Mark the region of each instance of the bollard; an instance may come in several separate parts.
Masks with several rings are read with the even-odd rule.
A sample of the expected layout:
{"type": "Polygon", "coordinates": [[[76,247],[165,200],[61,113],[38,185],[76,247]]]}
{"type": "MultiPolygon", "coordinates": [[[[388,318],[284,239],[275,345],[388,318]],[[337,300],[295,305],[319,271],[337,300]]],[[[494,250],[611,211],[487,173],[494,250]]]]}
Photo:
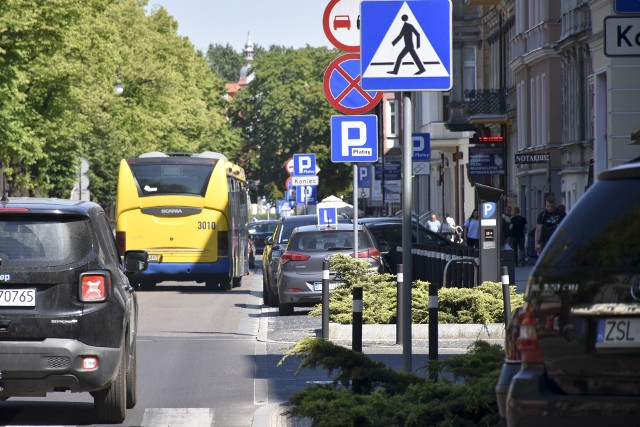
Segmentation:
{"type": "MultiPolygon", "coordinates": [[[[437,284],[431,283],[429,285],[429,302],[428,306],[429,314],[429,360],[438,361],[438,288],[437,284]]],[[[434,381],[436,381],[438,377],[438,373],[436,368],[430,364],[429,366],[430,378],[434,381]]]]}
{"type": "Polygon", "coordinates": [[[508,266],[502,266],[502,285],[504,305],[504,318],[505,328],[507,327],[511,311],[510,304],[510,283],[508,266]]]}
{"type": "Polygon", "coordinates": [[[329,282],[330,278],[329,271],[329,262],[324,260],[323,265],[322,288],[322,338],[328,341],[329,337],[329,289],[330,285],[329,282]]]}
{"type": "Polygon", "coordinates": [[[352,289],[353,297],[352,329],[352,350],[356,352],[362,352],[362,327],[363,315],[362,317],[363,305],[362,301],[363,295],[363,287],[355,287],[352,289]]]}
{"type": "Polygon", "coordinates": [[[402,264],[397,264],[397,306],[396,329],[396,344],[403,344],[402,334],[402,330],[403,318],[402,314],[403,300],[402,296],[403,278],[403,273],[402,264]]]}

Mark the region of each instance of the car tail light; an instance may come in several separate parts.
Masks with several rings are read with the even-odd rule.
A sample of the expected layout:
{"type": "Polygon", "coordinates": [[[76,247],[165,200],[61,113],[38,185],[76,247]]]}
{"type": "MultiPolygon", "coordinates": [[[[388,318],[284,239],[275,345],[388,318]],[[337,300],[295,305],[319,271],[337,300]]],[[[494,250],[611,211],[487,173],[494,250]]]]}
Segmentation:
{"type": "Polygon", "coordinates": [[[304,261],[309,260],[310,256],[305,254],[301,254],[289,252],[284,252],[280,258],[280,263],[283,265],[290,261],[304,261]]]}
{"type": "Polygon", "coordinates": [[[116,231],[116,242],[119,256],[124,256],[126,249],[126,232],[122,231],[116,231]]]}
{"type": "Polygon", "coordinates": [[[85,302],[102,302],[107,300],[111,292],[111,282],[110,275],[105,272],[89,272],[81,274],[80,278],[80,301],[85,302]]]}
{"type": "Polygon", "coordinates": [[[229,245],[228,238],[228,232],[226,231],[219,231],[218,234],[218,256],[228,256],[229,245]]]}
{"type": "MultiPolygon", "coordinates": [[[[358,254],[358,258],[371,258],[375,259],[379,261],[380,259],[380,252],[376,249],[366,249],[368,250],[359,251],[358,254]]],[[[353,257],[353,253],[351,253],[350,256],[353,257]]]]}
{"type": "Polygon", "coordinates": [[[516,342],[516,346],[521,355],[521,359],[526,362],[542,362],[542,356],[540,352],[539,343],[537,332],[537,322],[533,307],[526,302],[523,310],[518,319],[519,325],[519,335],[516,342]]]}
{"type": "Polygon", "coordinates": [[[97,357],[91,356],[84,356],[86,357],[82,357],[82,369],[85,370],[91,371],[96,370],[98,369],[99,363],[97,357]]]}
{"type": "Polygon", "coordinates": [[[27,212],[30,210],[27,208],[20,208],[4,207],[0,207],[0,212],[5,213],[12,213],[23,212],[27,212]]]}

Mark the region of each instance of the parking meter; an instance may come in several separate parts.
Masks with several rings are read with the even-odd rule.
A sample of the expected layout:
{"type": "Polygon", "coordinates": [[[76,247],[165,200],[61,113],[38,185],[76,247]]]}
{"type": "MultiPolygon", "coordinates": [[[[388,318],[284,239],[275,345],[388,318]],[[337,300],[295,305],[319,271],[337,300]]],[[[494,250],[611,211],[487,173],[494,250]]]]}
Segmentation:
{"type": "Polygon", "coordinates": [[[478,208],[480,224],[479,240],[480,260],[480,283],[487,281],[496,282],[500,282],[501,246],[501,210],[499,202],[504,190],[480,184],[475,185],[478,202],[478,208]]]}

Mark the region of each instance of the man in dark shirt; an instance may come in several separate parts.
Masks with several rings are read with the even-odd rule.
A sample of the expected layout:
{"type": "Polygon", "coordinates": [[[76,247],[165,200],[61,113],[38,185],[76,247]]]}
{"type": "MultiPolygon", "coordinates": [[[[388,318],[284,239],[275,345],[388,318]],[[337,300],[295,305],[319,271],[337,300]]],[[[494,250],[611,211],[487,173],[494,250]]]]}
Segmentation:
{"type": "Polygon", "coordinates": [[[509,225],[510,235],[510,244],[514,251],[515,261],[516,266],[525,264],[525,237],[527,225],[527,221],[525,217],[520,214],[520,207],[513,207],[513,216],[511,216],[509,225]]]}
{"type": "Polygon", "coordinates": [[[538,215],[536,224],[535,243],[536,252],[539,254],[542,250],[549,239],[566,214],[556,208],[555,199],[552,195],[546,198],[546,209],[538,215]]]}

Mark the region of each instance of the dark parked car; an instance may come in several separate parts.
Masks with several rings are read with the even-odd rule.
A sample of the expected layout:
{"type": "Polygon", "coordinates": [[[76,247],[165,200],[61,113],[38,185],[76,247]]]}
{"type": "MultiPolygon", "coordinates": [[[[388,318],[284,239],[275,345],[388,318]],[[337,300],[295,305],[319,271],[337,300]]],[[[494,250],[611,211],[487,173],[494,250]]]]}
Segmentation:
{"type": "Polygon", "coordinates": [[[125,420],[125,408],[133,408],[136,403],[136,341],[138,309],[136,295],[126,275],[147,268],[147,251],[130,251],[124,254],[124,268],[118,253],[113,232],[102,208],[95,203],[47,199],[10,198],[0,201],[0,400],[16,396],[45,396],[51,392],[90,392],[94,398],[96,417],[99,422],[120,423],[125,420]]]}
{"type": "MultiPolygon", "coordinates": [[[[277,283],[279,299],[279,315],[292,315],[295,306],[310,306],[321,302],[322,294],[323,263],[336,254],[341,254],[354,256],[354,224],[338,224],[331,227],[315,225],[296,227],[287,245],[286,251],[282,254],[277,274],[277,283]]],[[[357,253],[358,259],[369,262],[371,271],[384,273],[386,269],[379,249],[374,238],[365,226],[358,226],[358,236],[357,253]]],[[[335,288],[340,282],[335,280],[335,272],[330,272],[330,289],[335,288]]]]}
{"type": "MultiPolygon", "coordinates": [[[[266,246],[263,252],[262,261],[263,283],[263,299],[265,304],[272,307],[276,307],[279,303],[276,277],[280,256],[284,251],[291,235],[294,229],[299,226],[318,224],[318,219],[317,215],[297,215],[295,216],[283,217],[278,220],[273,235],[266,239],[266,246]]],[[[351,223],[348,217],[340,215],[337,221],[351,223]]]]}
{"type": "MultiPolygon", "coordinates": [[[[395,217],[376,217],[374,218],[362,218],[357,221],[366,225],[379,244],[386,242],[389,247],[389,252],[384,256],[392,274],[397,273],[397,265],[402,263],[402,219],[395,217]]],[[[432,231],[414,221],[411,228],[412,234],[412,244],[436,244],[439,246],[465,246],[453,242],[443,235],[432,231]]]]}
{"type": "Polygon", "coordinates": [[[640,163],[636,162],[603,172],[560,224],[545,247],[532,271],[524,293],[525,303],[518,315],[512,318],[506,340],[507,358],[496,391],[509,426],[565,426],[570,425],[607,426],[638,425],[640,421],[640,219],[640,163]],[[509,384],[504,403],[504,385],[509,384]]]}
{"type": "Polygon", "coordinates": [[[273,235],[278,220],[265,220],[253,222],[248,224],[248,228],[250,239],[253,241],[255,249],[254,258],[256,254],[257,255],[262,255],[264,249],[266,244],[265,239],[273,235]]]}

